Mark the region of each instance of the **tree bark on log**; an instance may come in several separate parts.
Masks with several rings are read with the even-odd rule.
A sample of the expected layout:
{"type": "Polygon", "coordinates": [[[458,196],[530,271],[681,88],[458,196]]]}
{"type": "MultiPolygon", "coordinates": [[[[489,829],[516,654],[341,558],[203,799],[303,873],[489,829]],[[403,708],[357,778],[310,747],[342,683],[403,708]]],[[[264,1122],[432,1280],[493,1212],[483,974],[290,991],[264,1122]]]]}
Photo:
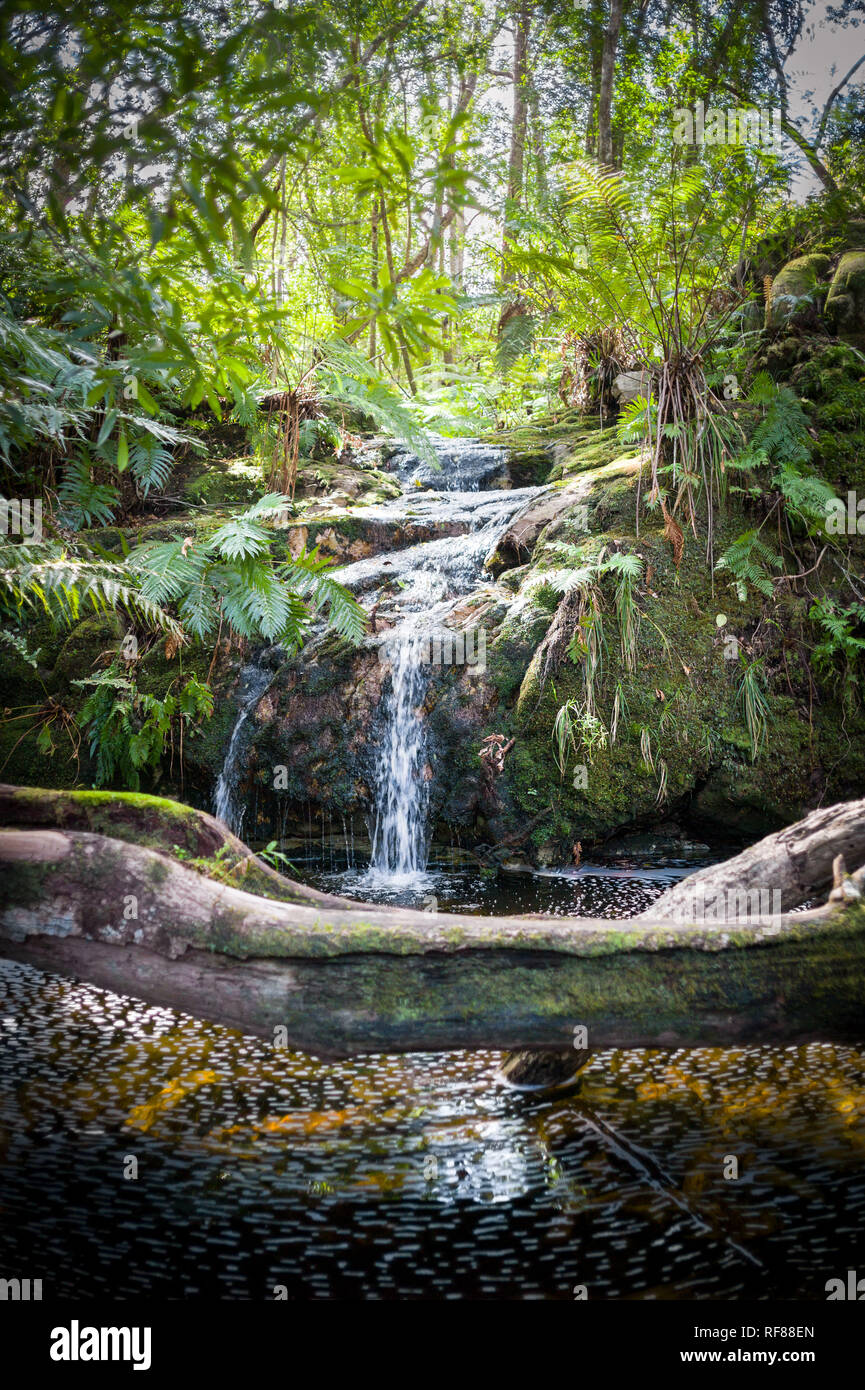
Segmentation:
{"type": "Polygon", "coordinates": [[[734,858],[694,872],[660,897],[640,917],[653,920],[672,920],[683,916],[691,920],[724,920],[748,914],[754,894],[769,895],[772,910],[786,912],[813,897],[822,897],[832,884],[834,859],[841,855],[849,872],[865,865],[865,799],[816,810],[802,820],[767,837],[734,858]],[[734,910],[742,903],[743,912],[734,910]]]}
{"type": "Polygon", "coordinates": [[[208,813],[171,800],[144,794],[81,790],[77,792],[0,784],[0,825],[25,828],[66,829],[98,833],[170,854],[177,852],[203,860],[215,860],[218,854],[227,852],[226,869],[236,861],[237,869],[231,871],[233,883],[256,893],[290,902],[341,905],[345,900],[291,880],[257,857],[224,823],[208,813]]]}
{"type": "MultiPolygon", "coordinates": [[[[381,1050],[400,1052],[440,1048],[569,1049],[581,1029],[579,1048],[700,1046],[774,1042],[859,1041],[865,1034],[865,908],[860,900],[862,873],[851,881],[851,901],[838,909],[713,926],[649,914],[623,923],[589,919],[491,918],[372,908],[352,902],[279,902],[214,881],[150,848],[98,834],[66,829],[0,831],[0,953],[270,1038],[279,1027],[287,1045],[332,1055],[381,1050]]],[[[851,806],[841,806],[793,842],[811,844],[821,883],[827,853],[837,848],[839,825],[850,845],[851,806]]]]}

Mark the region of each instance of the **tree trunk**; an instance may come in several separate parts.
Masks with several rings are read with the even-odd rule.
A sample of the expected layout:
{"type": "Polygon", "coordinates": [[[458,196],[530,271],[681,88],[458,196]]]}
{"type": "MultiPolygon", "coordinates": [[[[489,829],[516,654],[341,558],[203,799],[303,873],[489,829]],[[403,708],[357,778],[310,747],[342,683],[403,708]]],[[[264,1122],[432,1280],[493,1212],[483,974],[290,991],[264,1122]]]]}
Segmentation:
{"type": "MultiPolygon", "coordinates": [[[[384,237],[385,246],[389,277],[392,285],[396,284],[390,227],[384,198],[382,197],[379,203],[380,219],[384,237]]],[[[413,396],[417,393],[412,369],[409,351],[402,328],[397,322],[394,326],[394,334],[398,341],[409,388],[413,396]]]]}
{"type": "MultiPolygon", "coordinates": [[[[650,913],[630,921],[493,918],[381,909],[334,899],[276,902],[214,880],[147,846],[65,827],[0,831],[0,950],[7,956],[267,1037],[282,1026],[289,1045],[330,1054],[458,1048],[552,1049],[560,1054],[578,1050],[574,1071],[588,1049],[861,1040],[865,1032],[865,869],[839,882],[838,903],[809,913],[719,924],[650,913]]],[[[788,896],[818,892],[840,847],[853,865],[865,858],[865,801],[823,810],[751,850],[744,886],[755,884],[752,869],[789,876],[788,896]]],[[[745,856],[701,873],[739,889],[745,856]]],[[[39,792],[20,803],[33,820],[39,792]]]]}
{"type": "Polygon", "coordinates": [[[528,112],[528,46],[530,19],[528,7],[524,4],[514,16],[515,29],[513,78],[514,90],[513,110],[502,245],[502,285],[512,282],[513,274],[508,265],[508,241],[513,239],[513,231],[510,222],[522,199],[528,112]]]}
{"type": "MultiPolygon", "coordinates": [[[[514,64],[514,99],[507,189],[503,219],[501,287],[506,293],[514,284],[516,277],[509,260],[509,247],[517,238],[515,219],[523,198],[525,156],[528,116],[528,46],[530,19],[528,7],[524,5],[515,15],[514,64]]],[[[501,348],[508,324],[524,315],[524,304],[517,291],[513,298],[503,304],[497,328],[498,339],[501,348]]],[[[501,358],[501,366],[508,366],[506,358],[501,358]]]]}
{"type": "Polygon", "coordinates": [[[531,80],[529,90],[529,103],[531,114],[531,126],[538,200],[541,207],[547,206],[549,194],[546,153],[543,122],[540,111],[538,91],[533,79],[531,80]]]}
{"type": "Polygon", "coordinates": [[[598,160],[602,165],[613,167],[614,161],[612,126],[612,99],[616,54],[623,13],[623,0],[611,0],[609,20],[604,35],[598,108],[598,160]]]}
{"type": "MultiPolygon", "coordinates": [[[[374,295],[378,293],[379,257],[378,228],[378,207],[374,199],[371,214],[371,287],[374,295]]],[[[369,361],[374,364],[377,350],[377,322],[375,316],[370,320],[369,339],[369,361]]]]}
{"type": "MultiPolygon", "coordinates": [[[[858,869],[865,861],[865,799],[816,810],[804,819],[764,839],[731,860],[699,870],[668,890],[640,917],[652,920],[716,920],[721,910],[734,903],[732,895],[768,895],[773,910],[783,912],[799,906],[809,898],[823,896],[832,883],[835,857],[842,855],[848,869],[858,869]]],[[[753,906],[753,897],[742,903],[746,912],[753,906]]]]}

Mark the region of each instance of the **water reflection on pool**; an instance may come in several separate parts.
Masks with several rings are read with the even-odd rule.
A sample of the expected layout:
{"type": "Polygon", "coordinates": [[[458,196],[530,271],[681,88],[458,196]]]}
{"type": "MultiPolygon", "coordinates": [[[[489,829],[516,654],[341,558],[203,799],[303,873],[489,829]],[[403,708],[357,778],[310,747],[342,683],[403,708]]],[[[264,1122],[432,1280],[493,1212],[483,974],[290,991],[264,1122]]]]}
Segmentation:
{"type": "MultiPolygon", "coordinates": [[[[283,1051],[225,1028],[6,962],[0,962],[0,1264],[5,1276],[43,1277],[45,1296],[274,1297],[274,1289],[293,1297],[571,1298],[584,1285],[589,1298],[825,1298],[825,1281],[865,1265],[865,1050],[832,1046],[596,1054],[576,1093],[545,1101],[525,1099],[497,1084],[497,1053],[368,1056],[334,1063],[283,1051]],[[730,1155],[738,1160],[739,1179],[724,1179],[730,1155]]],[[[606,916],[634,911],[635,888],[607,879],[606,916]]]]}

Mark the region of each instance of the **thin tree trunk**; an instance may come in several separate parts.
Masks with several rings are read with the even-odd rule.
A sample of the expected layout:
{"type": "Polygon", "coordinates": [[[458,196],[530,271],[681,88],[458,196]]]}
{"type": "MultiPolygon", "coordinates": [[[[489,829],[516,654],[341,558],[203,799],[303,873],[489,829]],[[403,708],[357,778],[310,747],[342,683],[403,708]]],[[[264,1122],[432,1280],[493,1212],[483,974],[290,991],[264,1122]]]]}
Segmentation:
{"type": "MultiPolygon", "coordinates": [[[[385,203],[383,197],[379,204],[381,222],[385,243],[387,261],[390,279],[392,284],[396,284],[390,229],[385,203]]],[[[399,324],[395,324],[394,331],[400,345],[401,354],[406,373],[408,384],[412,394],[416,394],[416,386],[411,365],[410,356],[403,332],[399,324]]]]}
{"type": "MultiPolygon", "coordinates": [[[[459,212],[451,224],[449,231],[449,273],[452,284],[458,292],[462,293],[463,283],[463,269],[465,221],[463,214],[459,212]]],[[[446,363],[451,365],[455,362],[457,353],[457,322],[455,318],[448,317],[448,344],[444,359],[446,363]]]]}
{"type": "Polygon", "coordinates": [[[616,54],[623,13],[623,0],[611,0],[609,20],[604,35],[598,108],[598,160],[603,165],[612,167],[614,163],[612,128],[612,99],[614,80],[616,54]]]}
{"type": "Polygon", "coordinates": [[[514,277],[508,263],[508,242],[514,239],[512,218],[522,199],[528,112],[527,93],[528,81],[528,44],[530,20],[528,7],[524,4],[514,16],[515,29],[513,78],[514,88],[513,110],[502,245],[502,270],[501,279],[503,286],[511,283],[514,277]]]}
{"type": "Polygon", "coordinates": [[[549,194],[544,129],[539,107],[539,95],[533,78],[529,87],[529,102],[531,117],[531,132],[534,155],[538,200],[542,207],[546,206],[549,194]]]}
{"type": "MultiPolygon", "coordinates": [[[[374,295],[378,290],[379,254],[379,229],[378,209],[374,199],[371,214],[370,236],[371,242],[371,288],[374,295]]],[[[369,341],[369,360],[374,363],[377,351],[377,322],[374,315],[370,322],[369,341]]]]}

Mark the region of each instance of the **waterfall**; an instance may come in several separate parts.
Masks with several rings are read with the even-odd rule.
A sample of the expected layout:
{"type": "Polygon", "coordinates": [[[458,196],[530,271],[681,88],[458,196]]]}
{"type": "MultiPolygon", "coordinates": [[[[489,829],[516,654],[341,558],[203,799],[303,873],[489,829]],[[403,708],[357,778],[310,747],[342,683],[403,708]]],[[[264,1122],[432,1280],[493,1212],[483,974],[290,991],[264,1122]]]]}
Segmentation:
{"type": "MultiPolygon", "coordinates": [[[[370,822],[372,857],[365,880],[369,888],[425,888],[429,845],[430,765],[433,761],[423,707],[433,675],[432,670],[454,633],[466,637],[461,652],[476,651],[476,632],[468,633],[464,618],[452,616],[479,587],[493,582],[483,566],[504,532],[547,489],[542,486],[511,488],[507,475],[508,454],[504,449],[470,439],[434,440],[441,468],[435,471],[402,444],[387,455],[387,466],[400,478],[401,496],[363,507],[363,515],[371,521],[394,525],[406,539],[417,521],[428,535],[431,521],[453,529],[444,534],[378,552],[339,567],[333,574],[369,609],[376,609],[379,625],[366,640],[391,667],[370,748],[369,780],[373,794],[370,822]]],[[[250,716],[273,678],[274,662],[285,659],[278,649],[266,649],[242,670],[240,707],[215,792],[215,812],[237,834],[241,833],[246,808],[239,789],[251,735],[250,716]]],[[[311,648],[325,630],[321,621],[311,648]]],[[[324,836],[324,815],[330,808],[323,804],[321,830],[324,836]]]]}
{"type": "MultiPolygon", "coordinates": [[[[241,704],[214,792],[214,812],[217,818],[223,821],[235,835],[240,836],[246,808],[244,801],[237,796],[237,786],[242,766],[242,758],[246,744],[244,733],[247,721],[273,678],[272,670],[254,661],[242,668],[240,676],[241,704]]],[[[260,660],[269,655],[270,648],[260,654],[260,660]]]]}
{"type": "Polygon", "coordinates": [[[514,489],[502,485],[507,462],[506,451],[471,440],[435,441],[441,471],[435,472],[402,445],[389,456],[403,486],[403,497],[371,510],[383,517],[412,515],[460,523],[461,532],[371,556],[341,568],[337,577],[368,605],[375,602],[380,618],[390,626],[378,653],[391,664],[391,683],[380,713],[381,740],[376,748],[373,778],[372,859],[362,882],[368,889],[425,888],[430,836],[427,727],[420,710],[427,695],[437,642],[439,652],[453,610],[484,581],[484,560],[516,516],[546,490],[542,487],[514,489]]]}
{"type": "Polygon", "coordinates": [[[386,880],[392,884],[408,885],[421,879],[426,868],[428,783],[425,776],[426,756],[426,729],[418,710],[425,696],[428,679],[424,662],[424,651],[427,645],[422,634],[409,629],[390,648],[393,663],[391,691],[384,705],[385,731],[383,745],[376,771],[376,803],[372,858],[368,877],[371,882],[386,880]]]}

